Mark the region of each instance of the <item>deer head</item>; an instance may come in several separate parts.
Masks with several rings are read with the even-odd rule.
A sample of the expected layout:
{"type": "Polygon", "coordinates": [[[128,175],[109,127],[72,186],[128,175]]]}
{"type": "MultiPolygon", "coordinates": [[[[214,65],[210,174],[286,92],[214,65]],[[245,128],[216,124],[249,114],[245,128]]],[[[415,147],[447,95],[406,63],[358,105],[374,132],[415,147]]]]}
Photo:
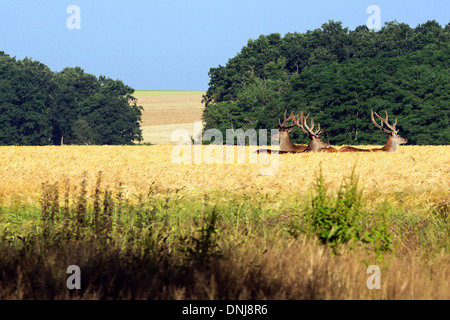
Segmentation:
{"type": "Polygon", "coordinates": [[[376,122],[374,118],[374,113],[371,109],[371,119],[374,125],[381,130],[389,135],[388,140],[386,144],[383,148],[384,151],[395,152],[398,146],[398,145],[407,143],[408,140],[398,135],[398,130],[396,130],[397,118],[395,120],[393,125],[388,124],[388,114],[385,110],[386,118],[380,117],[375,111],[375,115],[381,120],[381,125],[376,122]],[[387,128],[384,127],[385,124],[387,128]]]}
{"type": "Polygon", "coordinates": [[[288,121],[295,121],[295,116],[293,111],[289,117],[285,117],[287,116],[287,109],[284,114],[284,120],[282,124],[280,119],[278,119],[279,132],[271,136],[272,141],[273,140],[278,140],[282,142],[283,138],[287,138],[289,137],[289,133],[291,132],[293,127],[295,127],[295,124],[286,125],[288,121]]]}
{"type": "Polygon", "coordinates": [[[318,125],[318,129],[314,132],[313,130],[315,125],[313,120],[311,117],[311,126],[308,126],[307,121],[306,121],[310,114],[304,116],[302,112],[295,117],[295,123],[308,137],[311,140],[308,146],[305,150],[305,152],[317,152],[331,147],[330,144],[323,141],[319,138],[324,132],[324,130],[320,128],[320,124],[318,125]]]}

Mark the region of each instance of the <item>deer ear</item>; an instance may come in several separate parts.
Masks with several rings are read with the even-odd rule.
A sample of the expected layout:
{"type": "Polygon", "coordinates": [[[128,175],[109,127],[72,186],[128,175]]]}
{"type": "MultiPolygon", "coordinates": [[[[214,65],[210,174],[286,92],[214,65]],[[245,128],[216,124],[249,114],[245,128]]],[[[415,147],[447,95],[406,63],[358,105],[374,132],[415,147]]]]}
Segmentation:
{"type": "Polygon", "coordinates": [[[287,129],[287,132],[290,133],[293,129],[294,128],[291,128],[287,129]]]}

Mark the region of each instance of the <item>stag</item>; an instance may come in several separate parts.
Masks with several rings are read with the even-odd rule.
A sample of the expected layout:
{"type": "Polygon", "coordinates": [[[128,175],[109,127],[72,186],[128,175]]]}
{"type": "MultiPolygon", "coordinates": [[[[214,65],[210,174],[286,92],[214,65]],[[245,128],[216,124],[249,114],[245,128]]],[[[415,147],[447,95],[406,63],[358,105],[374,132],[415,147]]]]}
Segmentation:
{"type": "Polygon", "coordinates": [[[395,152],[400,144],[405,144],[408,140],[398,135],[398,129],[395,128],[397,123],[397,117],[395,120],[393,125],[388,124],[388,114],[385,110],[386,118],[381,118],[375,111],[375,115],[381,120],[381,124],[377,123],[374,118],[374,113],[371,109],[371,119],[374,125],[379,129],[388,134],[388,139],[386,143],[382,148],[366,149],[362,149],[349,146],[345,146],[340,149],[339,148],[339,152],[381,152],[379,151],[386,152],[395,152]],[[384,127],[385,124],[387,128],[384,127]]]}
{"type": "Polygon", "coordinates": [[[278,125],[280,129],[277,133],[271,136],[271,140],[279,140],[280,151],[287,152],[303,152],[308,147],[305,145],[295,145],[290,139],[289,135],[292,130],[292,128],[296,126],[297,116],[292,112],[290,116],[286,119],[287,111],[286,109],[284,116],[284,120],[282,124],[280,119],[278,119],[278,125]],[[286,124],[288,121],[292,121],[288,127],[286,124]]]}
{"type": "Polygon", "coordinates": [[[320,129],[320,124],[318,125],[318,129],[314,132],[313,130],[315,125],[313,120],[311,117],[311,126],[308,126],[307,121],[306,121],[310,114],[304,116],[302,112],[295,117],[294,123],[307,135],[310,140],[310,142],[306,148],[301,152],[337,152],[337,150],[319,138],[324,133],[324,129],[320,129]]]}
{"type": "Polygon", "coordinates": [[[277,134],[271,135],[271,140],[280,140],[280,151],[263,149],[257,151],[258,153],[262,152],[275,153],[291,153],[314,152],[337,152],[337,150],[319,138],[324,132],[324,130],[320,128],[320,123],[318,126],[318,130],[314,133],[314,120],[311,118],[311,126],[308,126],[306,121],[309,116],[310,115],[304,116],[302,111],[299,115],[295,115],[292,111],[291,116],[287,117],[287,109],[284,115],[284,120],[282,124],[280,118],[278,121],[278,125],[280,129],[277,134]],[[307,135],[311,142],[307,146],[303,145],[295,145],[290,139],[289,135],[295,125],[301,128],[302,131],[307,135]],[[287,125],[288,121],[292,121],[291,125],[287,125]]]}
{"type": "Polygon", "coordinates": [[[305,145],[297,145],[292,142],[289,135],[295,125],[296,117],[293,112],[287,118],[287,109],[284,114],[284,120],[282,123],[280,118],[278,120],[279,132],[271,136],[271,140],[278,140],[279,142],[280,150],[261,149],[256,152],[258,153],[263,152],[272,153],[272,152],[281,154],[286,153],[297,153],[302,152],[308,147],[305,145]],[[288,124],[289,120],[292,123],[288,124]]]}

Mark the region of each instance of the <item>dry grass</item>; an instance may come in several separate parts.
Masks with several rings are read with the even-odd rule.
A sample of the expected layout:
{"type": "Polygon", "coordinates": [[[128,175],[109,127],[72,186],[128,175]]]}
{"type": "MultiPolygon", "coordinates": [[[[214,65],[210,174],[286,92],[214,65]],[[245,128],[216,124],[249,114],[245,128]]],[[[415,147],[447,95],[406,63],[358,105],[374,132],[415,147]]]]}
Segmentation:
{"type": "Polygon", "coordinates": [[[209,275],[201,280],[208,283],[204,288],[215,288],[227,285],[229,281],[236,285],[237,291],[229,294],[240,299],[319,299],[392,299],[396,300],[413,299],[441,299],[445,300],[450,298],[448,287],[450,276],[450,262],[448,254],[442,254],[434,258],[432,262],[425,263],[420,257],[414,256],[405,257],[391,256],[387,257],[383,265],[379,265],[381,270],[381,290],[368,290],[367,285],[367,279],[371,276],[367,272],[367,265],[362,261],[370,261],[366,253],[357,251],[344,253],[338,256],[332,256],[327,248],[314,241],[303,239],[290,242],[286,247],[277,247],[266,250],[264,255],[258,250],[233,253],[234,268],[220,270],[213,278],[209,275]],[[258,283],[260,290],[258,298],[251,295],[252,289],[247,283],[253,284],[258,283]],[[226,275],[226,279],[220,279],[222,274],[226,275]],[[246,270],[245,274],[238,271],[246,270]]]}
{"type": "Polygon", "coordinates": [[[171,124],[181,124],[192,123],[195,121],[201,121],[203,106],[201,103],[201,96],[163,96],[157,97],[138,97],[138,103],[144,107],[144,111],[142,117],[142,126],[164,125],[171,124]]]}
{"type": "Polygon", "coordinates": [[[194,128],[194,123],[173,124],[159,125],[146,126],[142,127],[143,133],[143,142],[150,142],[154,144],[170,144],[174,145],[178,143],[178,141],[172,141],[172,134],[177,130],[181,129],[190,131],[189,132],[190,137],[195,135],[194,128]]]}
{"type": "Polygon", "coordinates": [[[173,92],[157,91],[153,92],[143,91],[139,91],[135,94],[138,100],[138,104],[144,107],[142,118],[142,127],[182,124],[191,124],[195,121],[201,121],[202,114],[204,106],[201,102],[203,92],[173,92]]]}
{"type": "Polygon", "coordinates": [[[274,175],[261,175],[262,164],[173,164],[171,154],[174,146],[164,145],[155,146],[98,146],[0,147],[0,202],[7,203],[12,199],[28,201],[36,200],[40,192],[41,183],[46,181],[50,182],[63,181],[67,178],[73,181],[78,181],[86,170],[92,182],[98,171],[105,172],[105,183],[113,186],[122,182],[128,194],[146,192],[153,183],[160,191],[180,189],[200,194],[210,190],[271,193],[289,196],[306,192],[311,187],[321,165],[326,179],[334,189],[340,185],[342,178],[349,176],[356,162],[360,179],[360,185],[369,199],[387,199],[405,206],[411,203],[432,203],[448,198],[450,175],[450,146],[403,146],[395,153],[380,153],[362,154],[352,153],[334,154],[320,153],[280,155],[278,172],[274,175]]]}
{"type": "MultiPolygon", "coordinates": [[[[426,261],[417,256],[402,256],[388,255],[382,264],[376,263],[380,268],[380,289],[368,290],[367,281],[371,274],[367,274],[367,268],[373,261],[365,252],[356,250],[345,252],[338,256],[333,256],[328,248],[310,239],[304,238],[288,242],[280,239],[269,248],[262,247],[257,243],[235,246],[225,253],[225,258],[216,260],[207,268],[188,268],[183,276],[175,276],[176,268],[166,269],[163,264],[156,270],[145,267],[145,261],[140,261],[138,257],[124,263],[114,248],[107,247],[102,251],[90,248],[88,244],[64,246],[58,249],[52,248],[44,259],[46,268],[42,268],[42,262],[34,252],[26,254],[28,264],[18,267],[10,263],[5,267],[7,273],[16,276],[18,280],[0,283],[0,299],[96,299],[207,300],[286,300],[358,300],[373,299],[406,300],[415,299],[446,300],[450,299],[448,285],[450,278],[450,259],[448,254],[439,254],[431,261],[426,261]],[[83,275],[89,282],[84,283],[83,297],[77,298],[77,292],[71,292],[64,287],[67,276],[62,271],[75,260],[79,262],[83,275]],[[41,286],[28,279],[40,279],[41,286]],[[105,282],[103,286],[98,284],[99,280],[105,282]]],[[[21,262],[22,256],[17,257],[8,252],[1,252],[11,256],[21,262]]]]}
{"type": "Polygon", "coordinates": [[[201,102],[202,96],[205,92],[201,91],[136,91],[135,96],[138,100],[138,104],[144,107],[142,118],[143,141],[155,144],[172,144],[171,139],[171,135],[174,130],[187,128],[193,136],[193,123],[196,121],[201,121],[204,106],[201,102]]]}

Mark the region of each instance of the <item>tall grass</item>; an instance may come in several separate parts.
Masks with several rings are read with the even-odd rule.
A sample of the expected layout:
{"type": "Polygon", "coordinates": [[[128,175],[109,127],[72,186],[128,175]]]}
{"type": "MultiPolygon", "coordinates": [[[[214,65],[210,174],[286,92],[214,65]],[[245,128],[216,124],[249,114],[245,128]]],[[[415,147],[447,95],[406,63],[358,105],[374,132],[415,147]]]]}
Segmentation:
{"type": "Polygon", "coordinates": [[[388,203],[368,207],[354,176],[350,176],[337,192],[327,191],[327,182],[319,174],[311,197],[297,196],[284,200],[265,193],[209,192],[202,197],[190,196],[178,191],[157,192],[153,184],[146,192],[124,197],[124,189],[120,182],[113,188],[104,185],[105,174],[99,172],[91,190],[86,174],[77,185],[67,180],[42,184],[39,205],[0,206],[0,299],[412,299],[449,299],[450,295],[445,284],[450,280],[450,240],[448,210],[445,204],[431,208],[426,214],[407,212],[388,203]],[[371,264],[379,264],[382,274],[381,290],[368,290],[366,267],[371,264]],[[77,265],[82,269],[81,290],[69,290],[66,286],[68,265],[77,265]],[[383,239],[388,239],[389,246],[378,247],[383,239]],[[344,231],[335,238],[340,228],[344,231]]]}

